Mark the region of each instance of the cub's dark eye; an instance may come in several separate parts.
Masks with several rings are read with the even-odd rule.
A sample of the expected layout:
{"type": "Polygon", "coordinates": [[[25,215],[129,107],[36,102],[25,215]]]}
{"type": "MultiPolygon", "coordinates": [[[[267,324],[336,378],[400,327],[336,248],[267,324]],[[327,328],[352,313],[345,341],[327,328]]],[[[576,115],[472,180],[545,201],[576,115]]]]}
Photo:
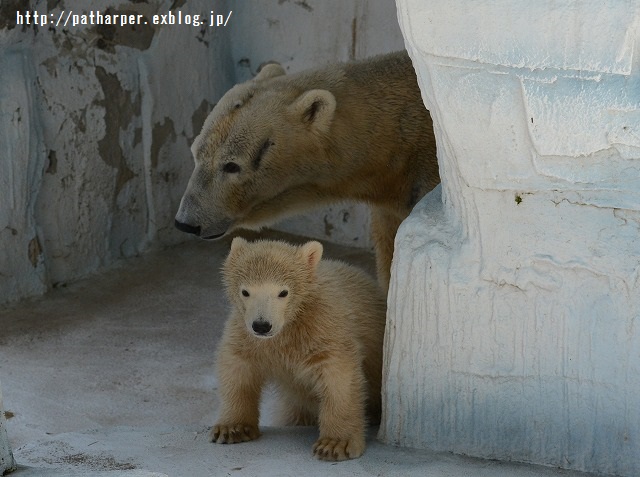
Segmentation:
{"type": "Polygon", "coordinates": [[[288,291],[287,290],[283,290],[279,293],[278,297],[283,298],[287,296],[288,295],[288,291]]]}
{"type": "Polygon", "coordinates": [[[249,297],[250,295],[248,291],[243,289],[241,292],[241,294],[245,297],[249,297]]]}
{"type": "Polygon", "coordinates": [[[222,168],[223,172],[228,173],[236,173],[240,172],[241,168],[240,167],[237,163],[233,162],[228,162],[224,164],[222,168]]]}

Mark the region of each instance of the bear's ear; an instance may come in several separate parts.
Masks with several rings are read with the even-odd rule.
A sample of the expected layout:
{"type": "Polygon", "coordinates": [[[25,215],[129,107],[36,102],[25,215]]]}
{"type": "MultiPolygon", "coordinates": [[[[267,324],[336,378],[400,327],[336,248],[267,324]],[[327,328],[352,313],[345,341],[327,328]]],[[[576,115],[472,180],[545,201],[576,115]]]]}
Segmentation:
{"type": "Polygon", "coordinates": [[[336,101],[334,96],[330,91],[317,89],[307,91],[298,97],[291,107],[294,113],[299,117],[301,121],[314,127],[322,132],[327,132],[333,118],[336,107],[336,101]]]}
{"type": "Polygon", "coordinates": [[[255,77],[254,76],[254,81],[261,81],[275,77],[285,75],[285,71],[281,65],[277,63],[268,63],[261,67],[259,71],[255,77]]]}
{"type": "Polygon", "coordinates": [[[241,237],[235,237],[232,241],[230,248],[229,256],[235,255],[237,253],[243,248],[245,247],[248,242],[244,239],[241,237]]]}
{"type": "Polygon", "coordinates": [[[323,251],[323,247],[321,243],[316,241],[310,241],[302,246],[301,250],[306,263],[308,264],[310,269],[315,269],[322,257],[323,251]]]}

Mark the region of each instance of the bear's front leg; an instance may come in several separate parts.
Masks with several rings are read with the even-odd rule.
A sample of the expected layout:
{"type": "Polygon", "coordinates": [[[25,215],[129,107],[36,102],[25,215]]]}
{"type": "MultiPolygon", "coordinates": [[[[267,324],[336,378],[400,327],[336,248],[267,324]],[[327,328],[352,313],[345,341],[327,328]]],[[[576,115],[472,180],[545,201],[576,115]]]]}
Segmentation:
{"type": "Polygon", "coordinates": [[[228,353],[223,347],[219,355],[217,366],[221,404],[220,416],[217,423],[213,427],[210,433],[210,441],[221,444],[230,444],[244,442],[256,439],[260,436],[258,425],[259,421],[259,403],[263,380],[251,364],[243,360],[233,353],[228,353]]]}
{"type": "Polygon", "coordinates": [[[357,360],[348,360],[327,365],[322,373],[323,378],[319,413],[318,419],[319,423],[320,436],[313,446],[313,454],[321,460],[336,461],[358,458],[364,453],[365,447],[365,378],[357,360]]]}
{"type": "Polygon", "coordinates": [[[375,251],[377,274],[378,283],[381,289],[386,293],[389,287],[390,279],[390,272],[394,249],[394,242],[396,233],[402,220],[396,215],[379,207],[373,207],[371,211],[371,233],[375,247],[375,251]]]}
{"type": "Polygon", "coordinates": [[[233,425],[219,424],[214,425],[210,433],[210,441],[220,444],[229,444],[245,442],[257,439],[260,435],[259,430],[257,425],[241,424],[243,423],[233,425]]]}

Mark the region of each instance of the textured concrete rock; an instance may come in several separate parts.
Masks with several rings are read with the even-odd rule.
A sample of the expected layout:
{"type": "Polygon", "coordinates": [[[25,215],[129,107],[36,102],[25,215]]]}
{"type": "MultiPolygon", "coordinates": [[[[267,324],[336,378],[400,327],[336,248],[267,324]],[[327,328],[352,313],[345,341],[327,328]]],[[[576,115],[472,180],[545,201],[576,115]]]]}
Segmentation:
{"type": "Polygon", "coordinates": [[[5,419],[2,396],[2,389],[0,385],[0,475],[8,473],[16,468],[16,464],[13,455],[7,436],[5,419]]]}
{"type": "Polygon", "coordinates": [[[400,19],[419,77],[425,102],[433,114],[443,184],[420,203],[398,232],[390,293],[386,349],[385,420],[380,435],[387,442],[498,459],[523,461],[628,476],[640,474],[640,332],[637,325],[640,314],[640,194],[640,63],[633,47],[638,45],[639,6],[630,1],[566,6],[551,2],[478,1],[459,9],[449,3],[398,1],[400,19]]]}

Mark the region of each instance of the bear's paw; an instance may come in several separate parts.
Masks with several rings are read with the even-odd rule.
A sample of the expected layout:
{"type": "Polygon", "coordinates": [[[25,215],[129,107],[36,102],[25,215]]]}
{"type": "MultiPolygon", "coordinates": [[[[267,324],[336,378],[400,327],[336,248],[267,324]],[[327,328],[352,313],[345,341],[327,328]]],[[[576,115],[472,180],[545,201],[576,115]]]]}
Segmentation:
{"type": "Polygon", "coordinates": [[[320,437],[315,443],[313,447],[313,452],[314,456],[321,460],[330,461],[341,461],[349,459],[354,459],[359,457],[364,453],[365,447],[364,439],[359,438],[343,439],[336,439],[328,437],[320,437]]]}
{"type": "Polygon", "coordinates": [[[217,424],[212,427],[210,434],[210,441],[220,444],[231,444],[245,442],[257,439],[260,435],[258,426],[240,423],[231,425],[223,424],[217,424]]]}

